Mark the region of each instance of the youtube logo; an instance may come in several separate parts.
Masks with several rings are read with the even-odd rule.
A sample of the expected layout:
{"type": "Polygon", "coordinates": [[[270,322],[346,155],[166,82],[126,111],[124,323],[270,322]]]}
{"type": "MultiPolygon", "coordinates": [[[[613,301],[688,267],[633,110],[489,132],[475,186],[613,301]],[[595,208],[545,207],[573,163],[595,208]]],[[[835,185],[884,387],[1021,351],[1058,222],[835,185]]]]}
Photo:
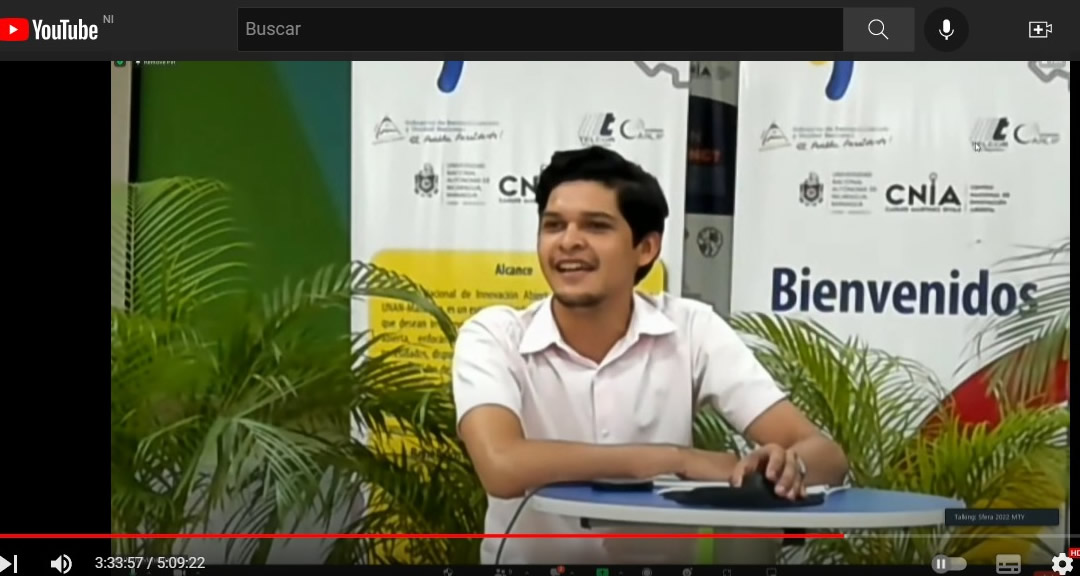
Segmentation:
{"type": "Polygon", "coordinates": [[[0,41],[25,41],[29,40],[30,26],[29,20],[24,18],[0,18],[0,41]]]}
{"type": "Polygon", "coordinates": [[[31,40],[31,30],[35,41],[92,41],[98,39],[99,29],[96,24],[89,24],[80,18],[74,21],[70,19],[61,19],[51,23],[40,19],[31,20],[24,18],[0,18],[0,41],[18,42],[31,40]]]}

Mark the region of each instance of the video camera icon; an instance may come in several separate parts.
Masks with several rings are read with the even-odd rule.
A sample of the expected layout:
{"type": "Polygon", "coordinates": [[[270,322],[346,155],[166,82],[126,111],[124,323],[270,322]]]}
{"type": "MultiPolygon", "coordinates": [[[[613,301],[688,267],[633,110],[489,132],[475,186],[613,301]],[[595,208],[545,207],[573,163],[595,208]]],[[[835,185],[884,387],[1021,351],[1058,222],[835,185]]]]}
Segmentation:
{"type": "Polygon", "coordinates": [[[1029,21],[1029,38],[1038,39],[1044,39],[1049,38],[1049,36],[1053,31],[1053,26],[1051,23],[1044,21],[1029,21]]]}

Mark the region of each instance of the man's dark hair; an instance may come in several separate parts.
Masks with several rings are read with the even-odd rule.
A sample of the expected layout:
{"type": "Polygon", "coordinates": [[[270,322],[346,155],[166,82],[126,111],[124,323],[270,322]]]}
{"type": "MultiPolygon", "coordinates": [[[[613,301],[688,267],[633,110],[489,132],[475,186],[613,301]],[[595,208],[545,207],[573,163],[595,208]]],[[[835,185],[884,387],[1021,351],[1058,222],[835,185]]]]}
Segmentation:
{"type": "MultiPolygon", "coordinates": [[[[539,215],[543,215],[552,191],[561,184],[573,181],[591,181],[601,183],[615,192],[619,211],[630,227],[634,246],[638,245],[645,236],[654,232],[662,235],[669,208],[659,182],[639,165],[628,160],[608,148],[594,146],[588,148],[556,152],[540,174],[535,192],[539,215]]],[[[638,268],[635,276],[635,285],[645,278],[653,267],[655,261],[638,268]]]]}

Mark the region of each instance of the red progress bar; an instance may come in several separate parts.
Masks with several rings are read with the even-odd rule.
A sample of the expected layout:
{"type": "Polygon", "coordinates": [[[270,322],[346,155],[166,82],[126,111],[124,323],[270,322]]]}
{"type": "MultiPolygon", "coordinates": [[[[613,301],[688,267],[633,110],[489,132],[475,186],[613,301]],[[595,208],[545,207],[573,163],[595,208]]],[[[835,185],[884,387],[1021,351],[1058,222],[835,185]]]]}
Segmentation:
{"type": "Polygon", "coordinates": [[[298,534],[220,534],[205,533],[201,534],[0,534],[0,540],[7,539],[283,539],[484,539],[547,539],[566,538],[587,539],[591,538],[614,539],[826,539],[842,539],[846,536],[840,533],[812,534],[742,533],[709,534],[687,533],[650,534],[622,533],[523,534],[519,533],[509,534],[314,534],[310,533],[298,534]]]}

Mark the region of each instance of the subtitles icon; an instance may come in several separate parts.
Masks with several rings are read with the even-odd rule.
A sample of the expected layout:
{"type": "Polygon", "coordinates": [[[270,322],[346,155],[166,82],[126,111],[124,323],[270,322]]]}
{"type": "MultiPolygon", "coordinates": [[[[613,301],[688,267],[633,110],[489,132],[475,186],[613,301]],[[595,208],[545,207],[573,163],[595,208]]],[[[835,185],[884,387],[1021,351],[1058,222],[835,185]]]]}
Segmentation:
{"type": "Polygon", "coordinates": [[[998,554],[996,557],[996,574],[1012,575],[1021,573],[1022,557],[1018,554],[998,554]]]}

